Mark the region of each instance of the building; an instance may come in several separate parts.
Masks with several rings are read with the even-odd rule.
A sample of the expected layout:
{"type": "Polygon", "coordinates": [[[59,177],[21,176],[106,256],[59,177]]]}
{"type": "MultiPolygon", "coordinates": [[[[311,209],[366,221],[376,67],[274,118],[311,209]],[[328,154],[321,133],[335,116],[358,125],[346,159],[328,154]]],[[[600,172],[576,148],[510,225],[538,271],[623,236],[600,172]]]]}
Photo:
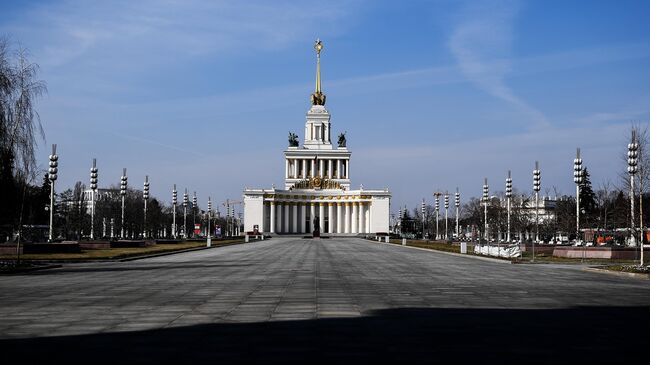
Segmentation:
{"type": "Polygon", "coordinates": [[[311,96],[311,106],[306,115],[303,143],[301,147],[297,135],[291,133],[289,137],[289,145],[285,151],[285,180],[284,189],[245,189],[243,193],[244,199],[244,223],[246,232],[257,230],[261,232],[275,234],[301,234],[310,233],[317,229],[324,235],[351,235],[385,233],[389,232],[390,193],[387,189],[379,190],[369,190],[362,187],[358,190],[351,190],[350,169],[351,152],[348,148],[345,134],[339,134],[335,147],[332,142],[331,117],[325,106],[326,95],[321,91],[320,62],[320,54],[323,44],[318,40],[315,45],[317,56],[316,85],[315,91],[311,96]]]}

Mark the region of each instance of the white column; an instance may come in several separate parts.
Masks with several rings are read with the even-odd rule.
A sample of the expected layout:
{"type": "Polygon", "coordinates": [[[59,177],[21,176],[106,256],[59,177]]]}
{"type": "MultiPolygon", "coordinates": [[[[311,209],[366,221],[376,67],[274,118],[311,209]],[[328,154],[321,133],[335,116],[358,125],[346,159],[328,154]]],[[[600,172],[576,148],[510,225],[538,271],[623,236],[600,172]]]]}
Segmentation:
{"type": "Polygon", "coordinates": [[[319,220],[320,232],[322,233],[324,232],[325,212],[325,204],[327,204],[322,202],[320,203],[319,204],[319,220]]]}
{"type": "Polygon", "coordinates": [[[298,208],[297,203],[293,202],[295,203],[292,203],[293,216],[292,229],[291,228],[292,233],[298,233],[298,208]]]}
{"type": "Polygon", "coordinates": [[[328,203],[328,225],[329,223],[328,229],[328,233],[334,233],[334,203],[330,203],[332,202],[328,203]]]}
{"type": "Polygon", "coordinates": [[[342,204],[341,202],[337,202],[336,205],[336,232],[339,233],[343,233],[342,224],[342,204]]]}
{"type": "Polygon", "coordinates": [[[324,166],[324,160],[319,160],[319,176],[323,176],[324,166]]]}
{"type": "Polygon", "coordinates": [[[359,202],[359,228],[358,232],[361,233],[367,233],[365,223],[365,202],[361,202],[360,204],[359,202]]]}
{"type": "Polygon", "coordinates": [[[367,208],[365,211],[365,231],[366,233],[370,233],[370,216],[371,216],[370,212],[371,206],[369,201],[367,204],[367,208]]]}
{"type": "Polygon", "coordinates": [[[306,160],[304,159],[301,160],[302,164],[302,177],[303,179],[306,178],[307,174],[306,176],[306,169],[307,165],[306,164],[306,160]]]}
{"type": "Polygon", "coordinates": [[[275,229],[276,219],[275,215],[276,213],[275,208],[276,210],[276,205],[274,201],[271,201],[270,204],[270,231],[271,233],[275,233],[275,229]]]}
{"type": "Polygon", "coordinates": [[[311,175],[312,177],[316,176],[315,173],[315,163],[314,159],[311,159],[311,175]]]}
{"type": "Polygon", "coordinates": [[[349,176],[349,164],[350,160],[348,159],[345,164],[346,169],[345,174],[346,179],[347,179],[351,178],[349,176]]]}
{"type": "Polygon", "coordinates": [[[307,232],[306,217],[306,203],[299,203],[301,207],[301,221],[300,225],[301,229],[300,232],[303,233],[307,233],[308,231],[307,232]]]}
{"type": "Polygon", "coordinates": [[[309,226],[309,232],[313,232],[314,228],[313,221],[316,215],[316,208],[315,204],[317,204],[312,202],[310,204],[310,214],[308,228],[309,226]]]}
{"type": "Polygon", "coordinates": [[[284,217],[283,215],[284,228],[283,232],[286,233],[290,233],[290,214],[289,216],[290,210],[290,203],[286,202],[285,204],[284,202],[284,217]]]}
{"type": "Polygon", "coordinates": [[[332,160],[330,159],[328,159],[328,173],[327,177],[331,179],[333,177],[332,172],[332,160]]]}
{"type": "Polygon", "coordinates": [[[351,233],[358,233],[358,229],[359,215],[358,203],[354,202],[352,206],[352,215],[351,219],[352,219],[351,229],[351,233]]]}
{"type": "Polygon", "coordinates": [[[350,233],[350,203],[348,202],[345,203],[344,222],[344,226],[345,228],[344,233],[350,233]]]}
{"type": "Polygon", "coordinates": [[[276,227],[276,232],[281,234],[283,225],[282,226],[283,216],[282,218],[283,210],[283,203],[281,202],[277,202],[276,205],[277,210],[276,215],[276,222],[277,226],[276,227]]]}
{"type": "Polygon", "coordinates": [[[285,159],[285,179],[288,178],[289,178],[289,160],[287,159],[285,159]]]}
{"type": "Polygon", "coordinates": [[[339,159],[336,160],[337,167],[337,171],[336,178],[339,179],[341,178],[341,160],[339,159]]]}

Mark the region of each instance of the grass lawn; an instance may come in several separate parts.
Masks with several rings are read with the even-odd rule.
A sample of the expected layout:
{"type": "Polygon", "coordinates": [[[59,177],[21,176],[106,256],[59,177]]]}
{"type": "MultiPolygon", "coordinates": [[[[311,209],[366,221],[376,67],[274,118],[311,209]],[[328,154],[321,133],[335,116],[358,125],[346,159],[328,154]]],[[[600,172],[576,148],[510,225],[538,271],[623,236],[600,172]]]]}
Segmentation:
{"type": "MultiPolygon", "coordinates": [[[[583,262],[581,258],[576,258],[556,257],[548,254],[536,253],[535,256],[535,262],[544,263],[581,263],[583,262]]],[[[601,259],[585,258],[583,263],[594,264],[610,264],[614,263],[625,264],[633,264],[636,262],[633,260],[621,260],[601,259]]],[[[526,250],[521,258],[515,260],[515,262],[532,262],[532,252],[526,250]]]]}
{"type": "MultiPolygon", "coordinates": [[[[454,245],[443,242],[436,241],[414,240],[407,240],[406,245],[409,246],[422,248],[435,250],[449,252],[460,253],[460,245],[454,245]]],[[[389,243],[401,245],[402,241],[400,240],[391,239],[389,243]]],[[[469,252],[469,246],[468,249],[469,252]]]]}
{"type": "Polygon", "coordinates": [[[611,265],[603,267],[600,268],[603,269],[612,271],[625,272],[641,274],[644,274],[650,277],[650,266],[645,266],[641,267],[636,264],[632,265],[628,265],[611,265]]]}
{"type": "MultiPolygon", "coordinates": [[[[197,248],[206,246],[206,242],[185,242],[176,244],[157,244],[149,247],[127,248],[119,248],[88,250],[83,250],[79,253],[64,253],[42,254],[25,254],[21,255],[21,260],[44,260],[48,261],[87,260],[118,259],[137,256],[141,256],[197,248]]],[[[243,239],[221,240],[212,240],[212,247],[216,247],[236,243],[242,243],[243,239]]],[[[15,260],[17,255],[1,255],[0,260],[15,260]]]]}

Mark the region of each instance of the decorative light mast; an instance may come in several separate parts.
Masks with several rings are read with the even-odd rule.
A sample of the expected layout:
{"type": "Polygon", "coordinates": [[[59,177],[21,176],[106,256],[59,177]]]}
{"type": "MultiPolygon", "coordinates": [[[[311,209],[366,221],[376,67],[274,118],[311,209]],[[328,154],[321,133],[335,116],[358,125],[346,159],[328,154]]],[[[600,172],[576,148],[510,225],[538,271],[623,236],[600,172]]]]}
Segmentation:
{"type": "Polygon", "coordinates": [[[489,246],[489,239],[487,229],[488,229],[487,212],[488,205],[489,199],[489,187],[487,178],[484,178],[483,192],[484,210],[484,237],[489,246]]]}
{"type": "Polygon", "coordinates": [[[574,181],[576,185],[576,241],[580,236],[580,201],[580,193],[581,187],[584,179],[582,167],[582,160],[580,156],[580,148],[577,148],[576,157],[574,160],[574,181]]]}
{"type": "Polygon", "coordinates": [[[512,171],[508,170],[508,176],[506,179],[506,188],[507,210],[507,242],[511,243],[511,209],[512,187],[512,183],[511,172],[512,171]]]}
{"type": "Polygon", "coordinates": [[[439,230],[439,215],[440,203],[439,199],[442,194],[441,192],[434,192],[433,194],[435,197],[435,202],[436,222],[436,240],[440,239],[439,230]]]}
{"type": "Polygon", "coordinates": [[[402,234],[403,224],[402,210],[400,206],[398,213],[399,224],[400,230],[400,235],[402,234]]]}
{"type": "Polygon", "coordinates": [[[148,175],[145,176],[145,181],[143,187],[144,212],[144,217],[143,234],[143,238],[147,238],[147,204],[149,196],[149,190],[150,184],[148,179],[148,175]]]}
{"type": "Polygon", "coordinates": [[[206,231],[207,237],[207,247],[211,247],[211,233],[210,226],[211,214],[212,206],[211,197],[208,198],[207,209],[207,233],[206,231]]]}
{"type": "Polygon", "coordinates": [[[94,232],[94,228],[95,202],[95,196],[97,188],[98,176],[98,170],[96,166],[96,160],[94,157],[92,167],[90,170],[90,176],[91,198],[91,224],[90,239],[93,240],[95,239],[94,232]]]}
{"type": "Polygon", "coordinates": [[[535,214],[536,234],[535,239],[532,246],[532,262],[535,258],[535,242],[539,242],[539,192],[541,188],[541,172],[539,168],[539,163],[537,160],[535,163],[535,168],[533,172],[533,189],[535,193],[535,214]]]}
{"type": "Polygon", "coordinates": [[[125,198],[127,190],[128,180],[128,178],[126,174],[127,169],[123,167],[123,174],[121,177],[120,189],[121,201],[121,238],[124,239],[125,237],[124,221],[125,219],[125,198]]]}
{"type": "Polygon", "coordinates": [[[459,216],[460,198],[460,194],[458,188],[459,187],[457,187],[455,195],[455,204],[456,212],[455,216],[456,220],[456,231],[457,239],[461,238],[460,237],[459,226],[459,216]]]}
{"type": "Polygon", "coordinates": [[[448,216],[449,200],[449,196],[448,192],[445,192],[444,198],[445,214],[445,240],[448,240],[448,216]]]}
{"type": "Polygon", "coordinates": [[[422,238],[424,241],[425,237],[425,201],[423,197],[421,204],[422,225],[422,238]]]}
{"type": "Polygon", "coordinates": [[[54,201],[54,186],[58,176],[58,156],[56,153],[56,144],[52,144],[52,153],[49,157],[49,171],[48,178],[50,182],[50,191],[49,232],[49,242],[53,242],[53,223],[54,201]]]}
{"type": "MultiPolygon", "coordinates": [[[[197,204],[197,200],[196,191],[194,191],[192,201],[192,207],[193,221],[193,225],[196,226],[196,218],[197,204]]],[[[191,231],[194,232],[194,229],[191,231]]],[[[194,233],[193,234],[194,236],[194,233]]]]}
{"type": "Polygon", "coordinates": [[[183,236],[184,239],[187,239],[187,234],[186,230],[187,226],[186,220],[187,212],[187,206],[189,201],[188,198],[187,188],[186,187],[183,197],[183,204],[182,202],[183,207],[184,217],[183,236]]]}
{"type": "Polygon", "coordinates": [[[634,193],[634,179],[635,175],[638,170],[637,164],[638,162],[638,143],[636,133],[636,129],[633,129],[632,132],[631,141],[628,145],[628,172],[630,176],[630,210],[631,214],[630,216],[631,220],[630,231],[630,239],[628,245],[631,246],[636,246],[635,231],[635,216],[634,193]]]}
{"type": "Polygon", "coordinates": [[[172,195],[173,215],[172,232],[172,236],[175,240],[177,238],[176,225],[176,220],[177,200],[177,193],[176,184],[173,185],[172,195]]]}

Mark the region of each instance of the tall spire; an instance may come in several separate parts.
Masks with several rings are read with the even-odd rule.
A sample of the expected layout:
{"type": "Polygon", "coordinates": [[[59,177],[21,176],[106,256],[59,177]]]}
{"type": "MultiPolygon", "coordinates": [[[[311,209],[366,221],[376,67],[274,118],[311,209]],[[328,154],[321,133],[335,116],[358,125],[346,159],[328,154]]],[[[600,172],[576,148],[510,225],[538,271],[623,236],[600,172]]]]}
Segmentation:
{"type": "Polygon", "coordinates": [[[314,46],[315,51],[316,49],[317,57],[316,84],[315,91],[311,96],[311,101],[312,105],[320,105],[324,106],[325,104],[326,97],[324,93],[322,93],[321,88],[320,62],[320,53],[323,48],[323,45],[320,39],[316,39],[314,46]]]}

